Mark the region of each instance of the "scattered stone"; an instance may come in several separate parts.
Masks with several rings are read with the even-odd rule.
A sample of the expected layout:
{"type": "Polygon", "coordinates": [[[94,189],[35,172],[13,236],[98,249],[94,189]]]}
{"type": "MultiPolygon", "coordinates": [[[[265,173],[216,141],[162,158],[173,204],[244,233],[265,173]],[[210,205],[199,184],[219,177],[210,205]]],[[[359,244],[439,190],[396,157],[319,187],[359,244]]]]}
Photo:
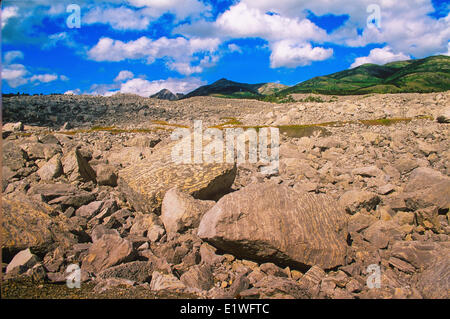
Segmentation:
{"type": "Polygon", "coordinates": [[[202,290],[208,290],[213,287],[214,281],[213,283],[213,278],[210,266],[204,265],[196,265],[189,268],[189,270],[183,274],[180,278],[181,281],[185,286],[202,290]]]}
{"type": "Polygon", "coordinates": [[[150,241],[155,242],[159,240],[165,233],[164,227],[163,227],[159,217],[152,213],[148,214],[136,213],[135,218],[133,225],[130,230],[130,234],[135,235],[142,236],[146,237],[150,239],[150,241]]]}
{"type": "Polygon", "coordinates": [[[153,272],[153,266],[152,262],[144,261],[135,261],[126,263],[105,269],[97,274],[97,277],[102,279],[113,278],[120,278],[125,279],[139,283],[150,282],[151,277],[153,272]]]}
{"type": "Polygon", "coordinates": [[[180,280],[173,275],[171,274],[163,274],[158,271],[154,271],[152,277],[150,285],[150,289],[153,291],[159,291],[163,290],[168,291],[183,291],[186,287],[180,280]]]}
{"type": "Polygon", "coordinates": [[[340,197],[339,201],[340,205],[344,207],[344,208],[348,214],[354,214],[364,208],[368,211],[374,210],[380,201],[380,198],[375,194],[371,192],[366,191],[354,190],[350,190],[345,193],[340,197]]]}
{"type": "Polygon", "coordinates": [[[134,252],[131,242],[125,239],[120,238],[120,236],[109,234],[105,234],[100,239],[96,240],[90,248],[87,256],[83,260],[81,269],[86,272],[96,274],[105,269],[128,261],[133,258],[134,252]]]}

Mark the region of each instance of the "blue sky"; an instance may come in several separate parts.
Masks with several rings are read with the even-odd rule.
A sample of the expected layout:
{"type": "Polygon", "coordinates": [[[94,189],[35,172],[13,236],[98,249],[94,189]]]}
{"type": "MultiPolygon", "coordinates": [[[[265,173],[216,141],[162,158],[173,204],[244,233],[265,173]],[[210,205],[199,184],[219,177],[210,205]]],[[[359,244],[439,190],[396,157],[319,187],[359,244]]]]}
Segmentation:
{"type": "Polygon", "coordinates": [[[98,94],[107,96],[119,92],[148,96],[164,88],[177,92],[186,93],[200,86],[224,77],[236,81],[250,83],[275,82],[293,85],[316,76],[328,74],[366,63],[382,64],[394,61],[449,53],[450,25],[449,2],[441,0],[413,0],[405,1],[383,0],[316,0],[312,1],[298,0],[108,0],[101,1],[87,0],[36,0],[32,1],[4,0],[2,4],[2,92],[98,94]],[[80,28],[70,28],[67,21],[74,17],[67,9],[69,4],[77,4],[80,9],[80,28]]]}

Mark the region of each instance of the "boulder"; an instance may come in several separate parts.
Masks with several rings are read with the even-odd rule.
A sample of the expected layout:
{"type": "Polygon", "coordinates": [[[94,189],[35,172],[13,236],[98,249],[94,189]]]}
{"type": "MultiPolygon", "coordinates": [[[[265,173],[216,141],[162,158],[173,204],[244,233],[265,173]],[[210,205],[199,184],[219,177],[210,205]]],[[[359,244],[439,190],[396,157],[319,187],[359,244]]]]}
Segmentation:
{"type": "Polygon", "coordinates": [[[369,211],[375,209],[375,208],[381,200],[378,195],[374,193],[366,191],[356,190],[351,190],[346,192],[340,197],[339,202],[344,208],[346,212],[350,214],[354,214],[364,208],[369,211]]]}
{"type": "Polygon", "coordinates": [[[411,210],[415,210],[425,208],[432,206],[437,206],[438,209],[447,210],[450,208],[450,178],[433,169],[424,167],[421,167],[416,169],[412,172],[404,189],[404,193],[403,197],[405,201],[407,208],[411,210]]]}
{"type": "Polygon", "coordinates": [[[56,155],[53,157],[38,170],[37,173],[41,179],[41,180],[48,181],[53,180],[51,179],[56,178],[63,174],[63,170],[60,158],[60,155],[56,155]]]}
{"type": "Polygon", "coordinates": [[[432,242],[410,241],[398,241],[393,244],[391,252],[391,256],[398,258],[408,263],[413,266],[418,270],[423,270],[429,267],[433,267],[436,259],[445,256],[449,256],[450,252],[450,249],[444,245],[437,243],[432,242]]]}
{"type": "Polygon", "coordinates": [[[40,195],[44,201],[48,202],[56,198],[64,196],[68,196],[76,194],[78,191],[74,185],[62,183],[42,183],[31,186],[26,195],[40,195]]]}
{"type": "Polygon", "coordinates": [[[23,273],[34,266],[38,261],[37,256],[31,253],[30,249],[28,248],[24,250],[23,250],[16,254],[9,264],[8,265],[6,269],[6,273],[9,273],[17,268],[19,268],[19,273],[23,273]]]}
{"type": "Polygon", "coordinates": [[[84,205],[80,207],[75,211],[75,215],[85,218],[89,219],[93,217],[98,213],[99,213],[104,203],[103,201],[94,201],[86,205],[84,205]]]}
{"type": "Polygon", "coordinates": [[[363,233],[363,238],[375,247],[380,249],[385,248],[391,243],[397,240],[401,240],[402,236],[402,233],[399,228],[397,224],[391,221],[379,220],[369,226],[363,233]]]}
{"type": "Polygon", "coordinates": [[[105,234],[90,246],[88,254],[83,260],[81,269],[86,272],[96,274],[108,268],[131,260],[134,255],[133,247],[131,242],[114,234],[105,234]]]}
{"type": "Polygon", "coordinates": [[[442,256],[435,261],[432,266],[428,268],[419,275],[417,281],[416,285],[423,297],[431,299],[450,299],[450,260],[448,254],[442,256]]]}
{"type": "Polygon", "coordinates": [[[77,241],[71,233],[73,230],[70,226],[68,220],[64,216],[50,217],[53,212],[53,208],[46,204],[41,202],[33,201],[26,197],[16,197],[2,196],[2,249],[10,254],[14,254],[19,251],[25,249],[30,248],[32,252],[39,255],[43,255],[48,251],[52,249],[54,243],[59,242],[60,245],[67,244],[73,244],[77,241]]]}
{"type": "Polygon", "coordinates": [[[353,169],[352,172],[355,175],[359,175],[365,177],[378,177],[383,175],[384,174],[382,170],[375,166],[365,166],[367,167],[362,167],[353,169]]]}
{"type": "Polygon", "coordinates": [[[176,290],[174,291],[184,290],[186,287],[180,280],[173,275],[171,274],[164,274],[157,271],[154,271],[152,277],[150,285],[150,289],[153,291],[169,290],[176,290]]]}
{"type": "Polygon", "coordinates": [[[113,278],[118,278],[125,279],[133,281],[140,283],[149,282],[152,275],[153,269],[152,263],[147,261],[134,261],[119,265],[108,268],[104,270],[97,274],[97,277],[102,279],[113,278]]]}
{"type": "Polygon", "coordinates": [[[213,277],[210,266],[205,265],[196,265],[189,268],[189,270],[183,274],[180,278],[181,281],[185,286],[202,290],[208,290],[213,287],[214,282],[213,281],[213,277]]]}
{"type": "Polygon", "coordinates": [[[337,202],[330,197],[322,194],[318,195],[309,193],[299,194],[286,186],[273,183],[253,184],[238,191],[229,194],[220,199],[218,203],[202,217],[198,232],[198,236],[219,248],[236,256],[246,258],[303,268],[314,265],[319,265],[326,269],[332,268],[344,264],[347,248],[347,215],[337,202]]]}
{"type": "Polygon", "coordinates": [[[131,235],[143,236],[149,238],[153,242],[158,241],[165,233],[164,227],[163,227],[161,222],[158,216],[154,214],[143,214],[138,212],[135,216],[135,220],[133,221],[133,225],[130,230],[131,235]]]}
{"type": "Polygon", "coordinates": [[[96,181],[96,174],[86,159],[83,157],[79,148],[75,148],[63,156],[62,162],[64,173],[69,179],[69,181],[81,181],[85,182],[90,181],[96,181]]]}
{"type": "Polygon", "coordinates": [[[12,171],[16,171],[24,167],[25,167],[28,157],[24,150],[18,146],[15,142],[11,141],[3,143],[2,147],[3,159],[2,165],[9,167],[12,171]]]}
{"type": "Polygon", "coordinates": [[[98,185],[105,185],[114,187],[117,186],[117,178],[116,170],[115,166],[111,165],[98,165],[95,167],[96,173],[96,178],[98,185]]]}
{"type": "Polygon", "coordinates": [[[182,232],[191,228],[197,228],[204,213],[214,206],[215,202],[213,201],[207,201],[197,200],[188,194],[182,192],[176,188],[171,188],[165,195],[162,203],[161,214],[161,219],[167,232],[182,232]]]}
{"type": "Polygon", "coordinates": [[[127,199],[136,210],[145,213],[154,212],[159,214],[165,193],[171,188],[176,187],[182,191],[187,193],[198,199],[214,199],[222,195],[229,190],[234,181],[236,174],[236,165],[226,163],[202,164],[184,164],[175,162],[172,157],[172,151],[177,143],[169,143],[150,156],[145,162],[131,165],[120,171],[118,183],[120,189],[127,199]]]}
{"type": "Polygon", "coordinates": [[[446,108],[440,111],[436,119],[438,123],[450,123],[450,107],[446,107],[446,108]]]}
{"type": "Polygon", "coordinates": [[[29,143],[26,143],[22,145],[21,146],[28,156],[28,158],[32,160],[41,159],[49,160],[50,159],[61,152],[61,148],[59,145],[55,144],[45,144],[38,142],[33,142],[29,143]]]}

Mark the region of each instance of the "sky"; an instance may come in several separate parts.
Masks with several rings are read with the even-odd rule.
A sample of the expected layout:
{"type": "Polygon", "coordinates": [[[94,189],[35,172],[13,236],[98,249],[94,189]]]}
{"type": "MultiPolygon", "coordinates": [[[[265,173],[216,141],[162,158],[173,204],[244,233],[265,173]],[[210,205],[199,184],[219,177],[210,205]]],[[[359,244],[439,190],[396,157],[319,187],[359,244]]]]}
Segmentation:
{"type": "Polygon", "coordinates": [[[202,85],[209,84],[221,78],[248,83],[276,82],[291,86],[316,76],[329,74],[367,63],[385,64],[393,61],[422,58],[433,55],[450,54],[450,2],[443,0],[187,0],[67,0],[2,0],[1,23],[2,93],[48,94],[52,93],[87,94],[110,96],[118,92],[150,96],[165,87],[175,93],[187,93],[202,85]]]}

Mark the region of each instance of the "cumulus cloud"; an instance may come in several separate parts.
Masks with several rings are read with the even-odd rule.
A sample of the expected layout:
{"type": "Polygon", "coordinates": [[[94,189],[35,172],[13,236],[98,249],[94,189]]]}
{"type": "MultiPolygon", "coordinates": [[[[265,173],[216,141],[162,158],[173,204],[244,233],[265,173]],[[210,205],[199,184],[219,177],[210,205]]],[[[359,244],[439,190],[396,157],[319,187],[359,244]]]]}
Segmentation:
{"type": "MultiPolygon", "coordinates": [[[[348,0],[320,0],[310,1],[288,0],[279,1],[263,0],[243,0],[232,6],[212,22],[204,20],[193,23],[181,25],[174,30],[179,33],[190,36],[219,36],[223,39],[257,37],[267,40],[270,48],[279,48],[282,44],[274,44],[279,41],[296,41],[295,47],[316,43],[331,43],[339,45],[354,47],[363,47],[370,44],[380,44],[388,46],[395,52],[403,52],[404,55],[419,58],[447,51],[448,41],[450,37],[450,15],[437,19],[429,15],[435,11],[431,0],[400,1],[384,0],[378,1],[381,15],[381,23],[380,28],[370,27],[367,22],[372,12],[368,11],[369,5],[373,4],[374,0],[365,0],[353,1],[350,6],[348,0]],[[308,18],[308,12],[312,12],[317,16],[332,14],[337,16],[346,14],[348,18],[344,24],[333,31],[328,33],[311,22],[308,18]]],[[[302,54],[292,54],[292,63],[283,58],[286,62],[281,64],[271,63],[272,66],[279,65],[303,65],[296,62],[302,54]]],[[[277,52],[272,52],[272,56],[277,56],[277,52]]],[[[319,48],[316,53],[323,51],[319,48]]]]}
{"type": "Polygon", "coordinates": [[[2,69],[2,80],[6,81],[10,87],[15,88],[22,85],[27,83],[29,81],[26,77],[29,73],[23,64],[12,64],[10,65],[4,65],[2,69]]]}
{"type": "Polygon", "coordinates": [[[33,75],[29,80],[32,82],[36,81],[44,83],[46,83],[54,81],[58,79],[58,76],[54,74],[41,74],[39,75],[33,75]]]}
{"type": "Polygon", "coordinates": [[[22,52],[20,51],[15,50],[13,51],[9,51],[4,54],[3,64],[9,64],[15,60],[18,59],[23,59],[24,56],[22,52]]]}
{"type": "Polygon", "coordinates": [[[120,82],[125,80],[130,79],[134,77],[134,75],[131,71],[125,70],[121,71],[120,71],[116,78],[113,80],[116,82],[120,82]]]}
{"type": "Polygon", "coordinates": [[[397,54],[393,52],[391,47],[387,46],[383,48],[378,48],[371,50],[369,55],[365,57],[357,57],[351,67],[352,68],[368,63],[370,63],[382,65],[390,62],[406,60],[410,59],[411,57],[402,53],[397,53],[397,54]]]}
{"type": "Polygon", "coordinates": [[[150,81],[143,79],[139,78],[135,78],[128,81],[122,84],[120,90],[121,93],[131,93],[146,97],[150,96],[158,92],[163,89],[167,89],[174,93],[187,93],[195,89],[200,86],[205,84],[205,82],[197,78],[189,78],[181,79],[169,78],[166,80],[156,80],[150,81]]]}
{"type": "Polygon", "coordinates": [[[242,49],[237,45],[233,43],[232,43],[228,45],[228,48],[230,52],[235,52],[242,53],[242,49]]]}
{"type": "Polygon", "coordinates": [[[59,76],[55,74],[37,74],[33,75],[23,64],[11,64],[12,61],[19,58],[22,59],[24,54],[20,51],[9,51],[4,54],[4,58],[1,75],[2,80],[6,81],[11,88],[15,88],[29,83],[39,84],[40,83],[48,83],[59,79],[64,80],[69,79],[63,75],[59,76]]]}
{"type": "Polygon", "coordinates": [[[96,24],[94,23],[109,24],[113,29],[120,30],[143,30],[147,29],[151,21],[151,18],[143,13],[142,10],[133,10],[129,8],[123,6],[115,8],[103,8],[96,6],[86,13],[84,17],[82,22],[86,24],[96,24]]]}
{"type": "Polygon", "coordinates": [[[135,94],[144,97],[148,97],[158,92],[163,89],[167,89],[174,93],[187,93],[206,83],[198,78],[192,77],[183,79],[171,78],[163,80],[154,80],[150,81],[142,78],[132,78],[122,83],[106,84],[95,84],[90,88],[89,94],[95,95],[110,96],[119,93],[135,94]]]}
{"type": "MultiPolygon", "coordinates": [[[[313,48],[310,42],[312,41],[320,43],[327,39],[327,32],[319,27],[306,18],[301,16],[288,16],[275,13],[269,10],[261,10],[259,6],[243,1],[231,7],[218,17],[216,21],[212,22],[201,21],[193,24],[187,24],[179,26],[175,31],[190,36],[215,36],[220,37],[222,41],[235,38],[261,38],[268,41],[272,51],[271,58],[271,67],[275,68],[280,67],[296,67],[302,65],[307,65],[314,61],[324,60],[328,58],[332,55],[332,50],[319,47],[313,48]]],[[[240,51],[236,45],[232,44],[227,47],[231,52],[240,51]]]]}
{"type": "Polygon", "coordinates": [[[72,90],[69,90],[64,93],[66,95],[78,95],[82,92],[81,91],[80,89],[76,89],[72,90]]]}
{"type": "Polygon", "coordinates": [[[4,7],[1,11],[1,16],[2,24],[1,22],[2,28],[7,24],[8,20],[17,16],[18,16],[18,11],[19,11],[17,6],[7,6],[9,7],[4,7]]]}
{"type": "Polygon", "coordinates": [[[162,37],[156,40],[152,40],[144,36],[138,39],[126,42],[109,38],[101,38],[96,45],[88,51],[88,57],[96,61],[122,61],[127,59],[134,60],[144,60],[149,64],[153,63],[155,60],[163,58],[167,60],[167,64],[171,69],[179,71],[181,74],[188,75],[202,71],[205,64],[201,65],[201,61],[197,54],[201,53],[206,56],[211,55],[216,51],[220,43],[219,39],[210,38],[198,39],[200,38],[186,39],[182,37],[172,38],[162,37]],[[191,64],[197,60],[198,63],[197,66],[191,64]]]}
{"type": "Polygon", "coordinates": [[[167,12],[174,14],[178,19],[183,20],[189,17],[196,17],[200,15],[208,15],[208,13],[211,9],[211,6],[205,5],[202,1],[198,0],[128,0],[129,5],[144,9],[145,14],[150,15],[148,16],[158,17],[167,12]]]}
{"type": "Polygon", "coordinates": [[[302,44],[298,44],[291,40],[285,40],[283,41],[278,41],[272,45],[272,52],[270,57],[271,67],[274,68],[285,67],[289,67],[293,68],[299,66],[303,66],[311,64],[314,61],[320,61],[325,60],[329,58],[333,55],[333,49],[325,49],[321,47],[312,47],[310,43],[302,44]]]}

